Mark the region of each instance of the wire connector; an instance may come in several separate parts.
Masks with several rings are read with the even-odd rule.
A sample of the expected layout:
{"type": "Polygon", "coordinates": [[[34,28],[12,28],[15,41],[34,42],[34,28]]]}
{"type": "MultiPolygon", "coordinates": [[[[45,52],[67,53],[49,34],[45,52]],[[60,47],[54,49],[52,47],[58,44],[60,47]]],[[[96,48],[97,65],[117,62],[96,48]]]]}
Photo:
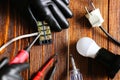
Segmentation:
{"type": "Polygon", "coordinates": [[[48,44],[52,43],[52,34],[50,28],[50,26],[44,21],[38,21],[37,23],[38,31],[41,35],[39,39],[39,43],[42,44],[48,44]]]}
{"type": "Polygon", "coordinates": [[[100,12],[99,8],[96,9],[94,5],[93,6],[93,2],[92,5],[94,9],[93,11],[89,12],[87,8],[85,7],[87,14],[85,15],[86,17],[89,21],[92,26],[93,27],[97,27],[101,26],[104,21],[104,20],[100,12]]]}

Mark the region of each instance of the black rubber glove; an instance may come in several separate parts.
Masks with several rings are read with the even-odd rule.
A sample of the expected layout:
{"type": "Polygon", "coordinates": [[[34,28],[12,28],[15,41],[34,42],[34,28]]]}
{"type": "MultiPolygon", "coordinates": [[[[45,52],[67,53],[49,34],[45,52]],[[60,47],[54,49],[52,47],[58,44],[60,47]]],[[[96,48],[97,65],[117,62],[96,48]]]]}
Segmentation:
{"type": "MultiPolygon", "coordinates": [[[[72,17],[72,13],[68,7],[69,1],[70,0],[28,0],[30,1],[26,0],[11,0],[11,1],[13,8],[17,7],[20,12],[23,13],[27,14],[28,15],[26,16],[31,15],[27,13],[29,13],[28,7],[30,9],[33,15],[37,21],[45,20],[49,25],[50,26],[52,31],[61,31],[61,30],[69,27],[69,22],[68,24],[67,18],[71,18],[72,17]]],[[[32,19],[34,20],[33,17],[32,19]]]]}
{"type": "Polygon", "coordinates": [[[0,80],[22,80],[24,79],[20,76],[20,72],[28,68],[29,66],[29,64],[28,63],[18,64],[13,64],[9,65],[8,58],[5,58],[1,60],[0,63],[0,80]]]}
{"type": "Polygon", "coordinates": [[[67,4],[68,5],[70,1],[71,0],[63,0],[65,4],[67,4]]]}
{"type": "Polygon", "coordinates": [[[58,31],[62,31],[61,30],[69,27],[69,24],[67,20],[65,19],[68,18],[72,17],[72,13],[68,7],[67,4],[70,2],[67,0],[30,0],[30,6],[33,12],[33,13],[37,19],[38,20],[43,19],[50,25],[52,30],[58,31]]]}

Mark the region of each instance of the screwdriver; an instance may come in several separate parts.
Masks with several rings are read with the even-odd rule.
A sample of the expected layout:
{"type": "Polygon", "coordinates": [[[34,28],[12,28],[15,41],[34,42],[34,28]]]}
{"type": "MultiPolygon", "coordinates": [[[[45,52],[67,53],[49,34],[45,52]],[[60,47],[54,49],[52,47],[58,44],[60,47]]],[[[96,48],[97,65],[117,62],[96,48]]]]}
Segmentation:
{"type": "Polygon", "coordinates": [[[29,52],[31,48],[40,36],[40,33],[38,33],[38,35],[32,42],[28,47],[26,50],[20,50],[17,55],[10,63],[10,64],[19,63],[24,63],[29,57],[29,52]]]}
{"type": "Polygon", "coordinates": [[[83,80],[82,74],[78,71],[80,70],[76,68],[74,59],[73,59],[72,55],[70,55],[72,64],[73,70],[70,71],[70,80],[83,80]]]}
{"type": "Polygon", "coordinates": [[[48,80],[52,80],[54,74],[55,74],[56,69],[57,65],[56,67],[57,61],[57,59],[54,63],[54,64],[51,69],[51,70],[50,74],[51,73],[48,77],[48,80]]]}
{"type": "Polygon", "coordinates": [[[47,63],[42,69],[43,70],[40,70],[34,78],[33,80],[41,80],[43,76],[43,74],[45,71],[49,66],[51,64],[55,61],[55,56],[57,55],[54,55],[47,63]]]}

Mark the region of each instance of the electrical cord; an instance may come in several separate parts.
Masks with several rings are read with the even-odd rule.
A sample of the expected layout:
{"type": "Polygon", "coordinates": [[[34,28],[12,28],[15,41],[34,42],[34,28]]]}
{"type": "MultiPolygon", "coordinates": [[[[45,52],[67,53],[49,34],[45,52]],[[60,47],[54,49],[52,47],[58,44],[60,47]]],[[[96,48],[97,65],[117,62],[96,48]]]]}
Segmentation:
{"type": "Polygon", "coordinates": [[[28,10],[33,20],[34,20],[36,24],[36,26],[38,22],[34,16],[31,10],[30,6],[28,6],[28,10]]]}
{"type": "Polygon", "coordinates": [[[95,7],[93,3],[91,3],[93,8],[95,9],[90,12],[88,10],[86,6],[85,9],[87,13],[85,16],[89,21],[93,28],[94,27],[98,27],[106,34],[108,38],[112,40],[114,43],[120,46],[120,42],[115,39],[103,28],[102,24],[104,21],[104,20],[100,12],[100,9],[99,8],[95,8],[95,7]]]}
{"type": "Polygon", "coordinates": [[[106,34],[109,39],[110,39],[116,44],[120,46],[120,42],[119,42],[110,35],[103,27],[104,26],[99,26],[100,29],[106,34]]]}
{"type": "Polygon", "coordinates": [[[9,45],[15,41],[17,41],[17,40],[29,37],[36,36],[40,33],[39,32],[35,32],[37,33],[34,33],[22,35],[12,39],[5,44],[0,47],[0,51],[1,51],[9,45]]]}

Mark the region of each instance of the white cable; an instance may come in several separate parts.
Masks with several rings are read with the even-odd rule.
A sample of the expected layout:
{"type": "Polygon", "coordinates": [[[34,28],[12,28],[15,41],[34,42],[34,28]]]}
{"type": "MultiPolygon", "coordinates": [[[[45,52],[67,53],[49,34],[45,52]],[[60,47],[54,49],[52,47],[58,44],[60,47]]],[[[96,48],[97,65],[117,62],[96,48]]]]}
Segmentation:
{"type": "Polygon", "coordinates": [[[21,39],[29,37],[36,36],[40,33],[39,32],[35,32],[37,33],[34,33],[22,35],[12,39],[5,44],[0,47],[0,51],[2,51],[2,50],[13,42],[18,40],[21,39]]]}

